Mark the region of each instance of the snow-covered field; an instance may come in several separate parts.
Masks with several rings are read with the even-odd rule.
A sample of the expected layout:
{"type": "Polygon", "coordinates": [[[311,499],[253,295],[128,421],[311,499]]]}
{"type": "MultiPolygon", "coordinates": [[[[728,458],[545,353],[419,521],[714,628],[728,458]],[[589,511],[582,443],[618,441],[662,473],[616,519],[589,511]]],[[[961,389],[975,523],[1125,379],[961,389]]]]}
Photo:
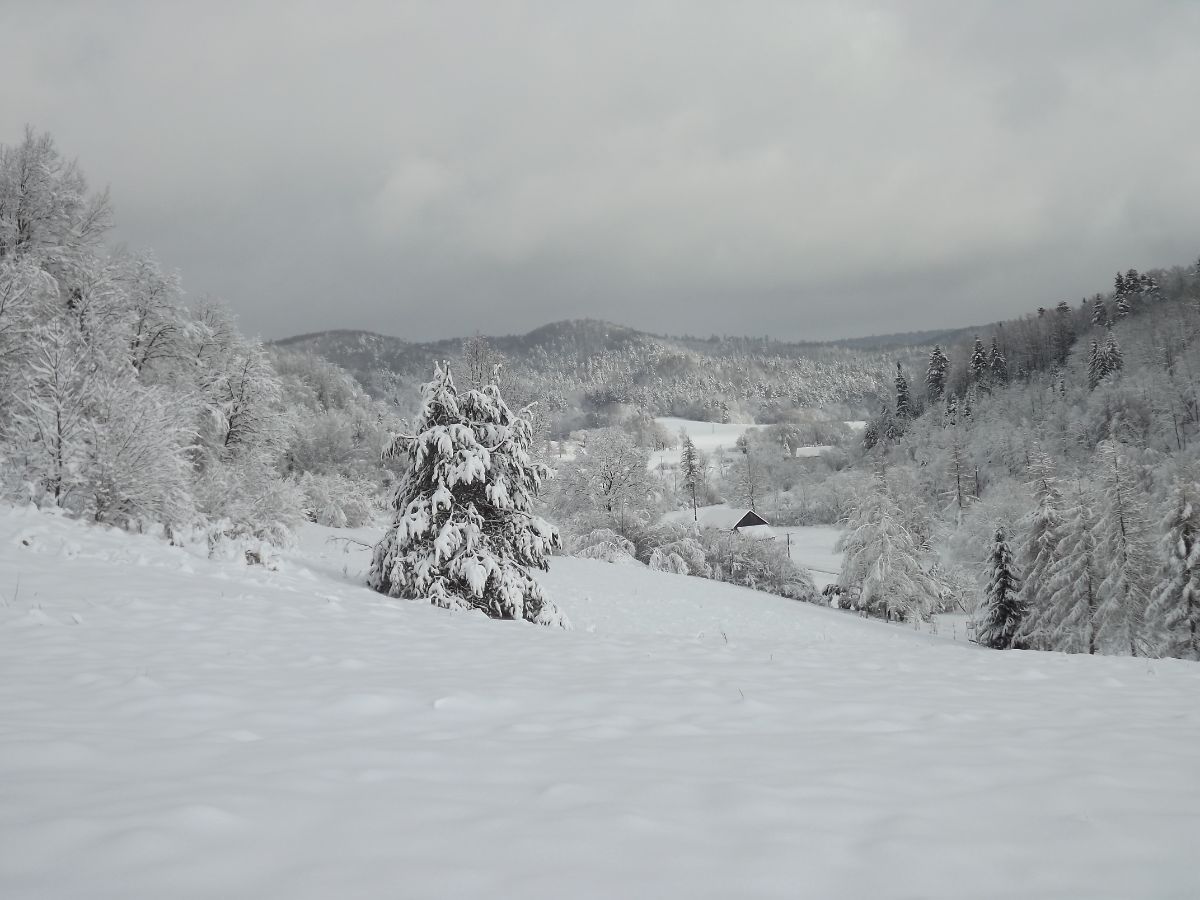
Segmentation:
{"type": "Polygon", "coordinates": [[[311,527],[277,572],[206,560],[197,552],[31,513],[0,509],[0,897],[9,898],[693,898],[1192,898],[1200,896],[1195,837],[1200,831],[1200,666],[1191,663],[986,651],[731,586],[591,561],[556,559],[546,581],[577,627],[570,633],[486,620],[377,596],[357,585],[366,552],[325,542],[333,531],[311,527]]]}

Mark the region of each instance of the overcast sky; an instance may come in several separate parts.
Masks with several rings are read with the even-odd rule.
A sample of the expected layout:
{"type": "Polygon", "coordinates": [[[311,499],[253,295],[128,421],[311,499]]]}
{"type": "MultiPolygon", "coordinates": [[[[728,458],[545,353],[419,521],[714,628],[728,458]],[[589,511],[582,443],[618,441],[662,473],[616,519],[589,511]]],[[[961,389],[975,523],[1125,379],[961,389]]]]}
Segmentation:
{"type": "Polygon", "coordinates": [[[180,270],[190,294],[224,296],[249,330],[271,337],[328,328],[367,328],[414,339],[523,331],[561,318],[597,317],[655,331],[745,334],[814,339],[987,322],[1106,288],[1116,267],[1148,268],[1193,260],[1200,246],[1200,3],[1018,0],[923,2],[501,2],[167,2],[0,0],[0,143],[17,141],[26,122],[53,133],[65,155],[78,157],[93,183],[113,189],[120,242],[153,249],[166,266],[180,270]]]}

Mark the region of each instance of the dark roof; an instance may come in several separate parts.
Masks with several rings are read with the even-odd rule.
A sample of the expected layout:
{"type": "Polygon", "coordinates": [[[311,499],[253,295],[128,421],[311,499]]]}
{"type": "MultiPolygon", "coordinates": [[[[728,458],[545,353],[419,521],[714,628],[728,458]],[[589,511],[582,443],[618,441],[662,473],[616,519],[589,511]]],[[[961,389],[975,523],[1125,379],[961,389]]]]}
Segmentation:
{"type": "Polygon", "coordinates": [[[734,530],[739,529],[743,527],[747,527],[763,525],[769,525],[769,523],[754,511],[751,510],[746,512],[738,522],[734,526],[734,530]]]}

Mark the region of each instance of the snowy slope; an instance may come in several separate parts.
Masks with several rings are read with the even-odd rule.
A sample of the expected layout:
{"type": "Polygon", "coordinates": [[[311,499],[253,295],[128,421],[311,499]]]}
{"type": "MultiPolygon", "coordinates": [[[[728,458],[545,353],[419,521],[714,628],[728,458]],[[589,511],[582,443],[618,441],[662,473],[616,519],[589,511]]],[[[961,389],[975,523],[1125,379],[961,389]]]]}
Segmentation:
{"type": "Polygon", "coordinates": [[[572,633],[494,622],[376,596],[353,583],[366,553],[343,553],[315,527],[277,573],[211,561],[155,541],[0,508],[0,898],[742,898],[1186,898],[1200,896],[1195,844],[1200,806],[1200,667],[1190,663],[990,652],[721,584],[589,561],[557,559],[546,581],[577,625],[572,633]]]}

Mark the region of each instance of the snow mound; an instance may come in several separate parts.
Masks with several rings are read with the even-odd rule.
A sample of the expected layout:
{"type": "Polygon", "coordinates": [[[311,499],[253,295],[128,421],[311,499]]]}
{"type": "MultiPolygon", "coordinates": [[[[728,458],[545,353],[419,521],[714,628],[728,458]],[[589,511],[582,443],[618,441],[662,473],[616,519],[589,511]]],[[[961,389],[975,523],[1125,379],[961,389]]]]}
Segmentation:
{"type": "Polygon", "coordinates": [[[202,551],[26,512],[0,509],[0,897],[367,898],[377,897],[668,898],[1099,898],[1200,896],[1193,827],[1200,797],[1195,761],[1200,739],[1200,666],[1183,662],[992,652],[719,583],[587,560],[555,559],[544,583],[578,629],[566,633],[382,597],[360,586],[368,550],[330,536],[372,541],[378,532],[306,528],[277,571],[207,559],[202,551]],[[34,531],[45,553],[21,542],[34,531]]]}

